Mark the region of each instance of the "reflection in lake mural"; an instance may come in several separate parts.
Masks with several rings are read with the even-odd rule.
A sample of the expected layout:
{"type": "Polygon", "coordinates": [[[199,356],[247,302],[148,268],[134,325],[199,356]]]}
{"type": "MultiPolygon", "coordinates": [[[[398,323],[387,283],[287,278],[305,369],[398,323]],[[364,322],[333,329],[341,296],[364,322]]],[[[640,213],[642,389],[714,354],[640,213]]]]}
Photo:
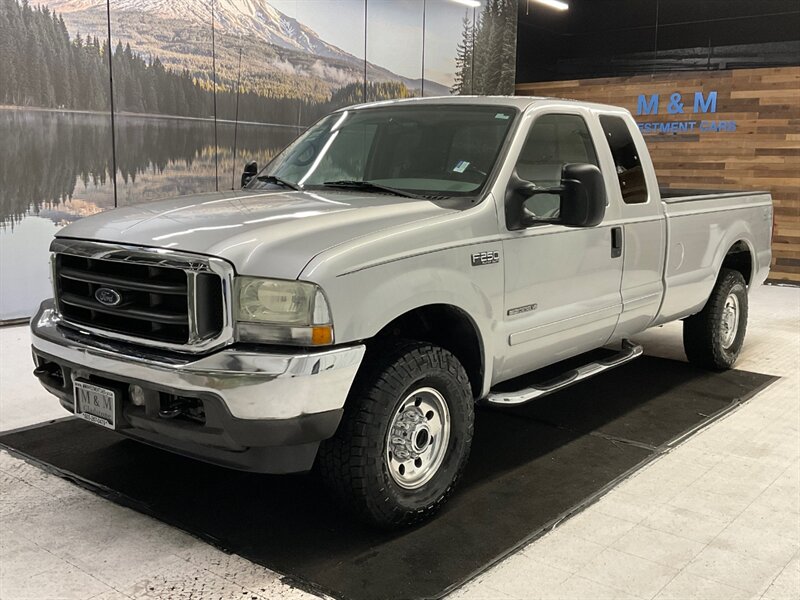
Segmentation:
{"type": "MultiPolygon", "coordinates": [[[[0,109],[0,231],[0,314],[3,320],[29,316],[37,303],[49,294],[48,271],[48,248],[53,235],[61,226],[80,218],[115,207],[111,160],[109,115],[40,110],[0,109]]],[[[215,161],[213,139],[213,121],[116,115],[118,206],[150,201],[160,198],[213,190],[215,186],[215,161]]],[[[229,189],[237,179],[246,160],[256,160],[262,165],[299,134],[300,128],[239,123],[237,130],[237,162],[233,165],[233,123],[218,123],[220,189],[229,189]]]]}
{"type": "MultiPolygon", "coordinates": [[[[23,218],[26,214],[61,208],[78,193],[82,200],[88,196],[99,211],[114,206],[111,182],[110,115],[99,114],[88,116],[37,110],[0,110],[0,178],[0,221],[6,229],[23,218]]],[[[77,215],[83,213],[76,208],[77,215]]]]}

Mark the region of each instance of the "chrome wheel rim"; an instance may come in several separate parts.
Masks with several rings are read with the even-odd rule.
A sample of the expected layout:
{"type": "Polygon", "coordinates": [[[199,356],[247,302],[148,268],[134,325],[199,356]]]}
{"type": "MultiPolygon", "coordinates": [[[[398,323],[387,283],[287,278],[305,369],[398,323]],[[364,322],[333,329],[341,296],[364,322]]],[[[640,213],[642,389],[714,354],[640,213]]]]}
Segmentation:
{"type": "Polygon", "coordinates": [[[738,297],[734,294],[729,294],[726,299],[722,314],[722,322],[721,326],[722,340],[722,345],[724,349],[730,348],[733,344],[736,338],[738,332],[739,320],[739,304],[738,297]]]}
{"type": "Polygon", "coordinates": [[[444,461],[449,441],[451,425],[448,406],[442,394],[436,389],[429,387],[423,387],[412,392],[399,404],[392,417],[386,439],[385,460],[389,473],[396,484],[405,489],[412,490],[425,485],[438,471],[444,461]]]}

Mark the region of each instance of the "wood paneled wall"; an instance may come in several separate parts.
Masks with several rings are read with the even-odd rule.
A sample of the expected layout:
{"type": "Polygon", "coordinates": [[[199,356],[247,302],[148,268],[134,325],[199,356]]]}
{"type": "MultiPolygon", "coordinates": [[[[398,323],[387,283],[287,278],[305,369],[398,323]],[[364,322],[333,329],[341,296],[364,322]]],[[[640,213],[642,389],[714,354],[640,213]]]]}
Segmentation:
{"type": "Polygon", "coordinates": [[[800,66],[708,72],[688,72],[629,77],[517,84],[516,94],[570,98],[616,105],[628,108],[639,122],[700,120],[736,121],[736,130],[721,132],[692,132],[645,135],[661,185],[666,187],[769,190],[774,198],[773,257],[770,281],[800,283],[800,66]],[[717,92],[717,114],[693,114],[695,91],[717,92]],[[636,115],[639,94],[660,94],[659,115],[636,115]],[[684,103],[684,114],[668,114],[667,108],[671,94],[681,92],[684,103]]]}

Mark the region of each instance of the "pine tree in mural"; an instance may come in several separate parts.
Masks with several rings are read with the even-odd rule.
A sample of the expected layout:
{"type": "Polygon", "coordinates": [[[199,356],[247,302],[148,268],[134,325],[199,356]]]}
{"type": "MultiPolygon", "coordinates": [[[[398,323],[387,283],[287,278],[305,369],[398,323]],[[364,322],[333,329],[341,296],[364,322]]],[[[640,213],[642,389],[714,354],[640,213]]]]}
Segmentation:
{"type": "Polygon", "coordinates": [[[453,94],[479,94],[484,95],[513,94],[516,52],[517,9],[515,0],[487,0],[477,22],[473,24],[467,15],[464,20],[462,39],[457,48],[456,65],[456,81],[451,90],[453,94]]]}
{"type": "Polygon", "coordinates": [[[514,94],[515,87],[516,65],[517,28],[518,18],[518,13],[516,3],[512,0],[504,3],[502,14],[502,18],[503,24],[502,29],[504,33],[499,43],[501,47],[500,52],[503,57],[501,62],[499,88],[503,94],[514,94]]]}
{"type": "Polygon", "coordinates": [[[476,51],[479,55],[483,53],[482,60],[483,64],[481,85],[478,89],[478,93],[489,95],[499,93],[500,72],[503,60],[501,41],[504,33],[502,29],[503,24],[501,15],[500,0],[493,0],[487,3],[487,10],[484,20],[486,32],[484,39],[484,45],[478,47],[476,51]]]}
{"type": "Polygon", "coordinates": [[[471,54],[474,32],[473,25],[467,12],[462,21],[463,27],[461,40],[457,47],[456,66],[455,81],[450,91],[454,94],[467,94],[472,93],[472,58],[471,54]]]}

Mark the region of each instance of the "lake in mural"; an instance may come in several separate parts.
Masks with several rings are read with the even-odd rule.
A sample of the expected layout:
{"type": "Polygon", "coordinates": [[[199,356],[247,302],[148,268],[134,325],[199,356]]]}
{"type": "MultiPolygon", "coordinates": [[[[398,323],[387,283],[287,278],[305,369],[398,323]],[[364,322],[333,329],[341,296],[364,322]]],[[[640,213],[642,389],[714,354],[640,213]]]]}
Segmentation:
{"type": "MultiPolygon", "coordinates": [[[[0,314],[4,320],[30,316],[32,307],[49,295],[48,268],[48,248],[54,233],[61,227],[77,219],[115,207],[110,140],[110,115],[38,110],[0,109],[0,235],[0,314]]],[[[220,190],[236,187],[245,161],[254,160],[264,164],[298,135],[301,128],[240,123],[236,129],[237,156],[235,166],[233,160],[234,123],[217,123],[218,152],[215,166],[214,123],[210,121],[117,115],[115,120],[117,139],[117,206],[123,206],[173,196],[215,190],[217,171],[220,190]]]]}

